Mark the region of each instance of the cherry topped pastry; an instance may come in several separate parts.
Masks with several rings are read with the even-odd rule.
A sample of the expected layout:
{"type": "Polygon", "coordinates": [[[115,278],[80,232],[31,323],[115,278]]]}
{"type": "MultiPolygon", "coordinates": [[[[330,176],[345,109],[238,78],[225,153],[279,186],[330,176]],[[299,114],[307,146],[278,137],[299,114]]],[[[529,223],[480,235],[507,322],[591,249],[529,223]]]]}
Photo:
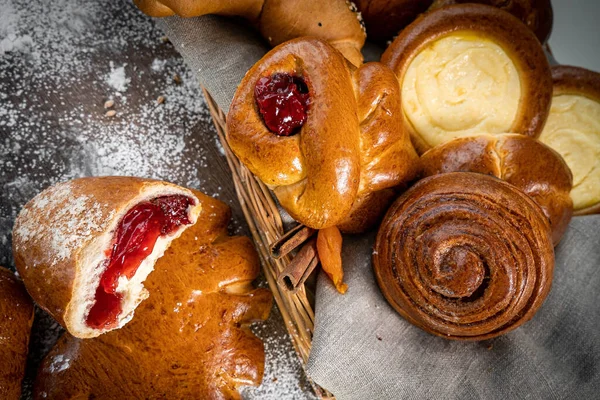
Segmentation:
{"type": "Polygon", "coordinates": [[[316,38],[300,38],[283,43],[272,50],[250,69],[238,87],[227,116],[227,140],[232,150],[244,165],[273,191],[282,207],[297,221],[314,229],[320,229],[337,226],[345,232],[361,232],[374,225],[393,198],[397,189],[407,184],[418,173],[418,157],[410,141],[409,132],[403,128],[399,85],[394,73],[383,64],[373,62],[354,67],[330,44],[316,38]]]}
{"type": "Polygon", "coordinates": [[[13,232],[13,250],[17,268],[28,290],[37,303],[54,317],[75,337],[90,338],[123,326],[133,317],[134,309],[149,295],[142,284],[173,239],[177,238],[186,228],[195,223],[200,207],[196,196],[189,190],[164,182],[128,177],[97,177],[78,179],[58,184],[43,191],[26,205],[17,218],[13,232]]]}

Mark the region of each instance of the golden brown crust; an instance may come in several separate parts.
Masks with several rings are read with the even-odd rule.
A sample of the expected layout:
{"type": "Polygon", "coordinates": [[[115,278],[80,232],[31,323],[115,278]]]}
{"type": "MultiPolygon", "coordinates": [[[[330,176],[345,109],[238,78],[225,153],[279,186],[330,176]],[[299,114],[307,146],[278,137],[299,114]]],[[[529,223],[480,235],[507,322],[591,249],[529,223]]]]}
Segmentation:
{"type": "Polygon", "coordinates": [[[573,211],[573,203],[570,196],[573,181],[571,171],[561,156],[549,147],[535,139],[515,134],[483,135],[465,138],[458,138],[430,150],[422,155],[423,177],[450,172],[475,172],[494,176],[515,186],[531,197],[540,206],[550,222],[554,245],[558,244],[570,221],[573,211]]]}
{"type": "Polygon", "coordinates": [[[585,96],[595,101],[600,102],[600,74],[596,72],[583,68],[579,67],[563,65],[552,66],[551,71],[553,82],[553,96],[569,94],[576,94],[585,96]]]}
{"type": "Polygon", "coordinates": [[[257,25],[262,35],[273,47],[292,39],[305,36],[314,36],[327,41],[337,49],[352,63],[357,66],[361,64],[363,59],[361,53],[366,37],[360,16],[353,4],[344,0],[331,0],[327,1],[311,0],[298,1],[294,0],[253,0],[233,1],[211,0],[207,1],[189,0],[135,0],[136,5],[145,13],[154,17],[162,17],[176,14],[183,17],[191,17],[209,14],[213,14],[244,17],[257,25]]]}
{"type": "MultiPolygon", "coordinates": [[[[581,95],[597,102],[600,103],[600,74],[596,72],[583,68],[579,67],[563,65],[558,65],[551,68],[553,83],[553,96],[566,95],[581,95]]],[[[574,210],[574,215],[587,215],[600,213],[600,202],[585,208],[574,210]]]]}
{"type": "Polygon", "coordinates": [[[398,83],[391,70],[378,63],[368,63],[354,70],[328,43],[312,38],[303,38],[290,41],[272,50],[248,72],[238,88],[227,117],[227,139],[233,151],[253,173],[273,190],[281,205],[298,221],[312,228],[319,229],[341,224],[349,231],[355,232],[364,230],[380,216],[385,208],[367,211],[359,209],[361,205],[382,204],[389,200],[389,194],[382,192],[379,199],[372,198],[373,193],[401,185],[414,178],[417,172],[418,159],[407,132],[402,129],[398,83]],[[304,77],[310,98],[310,106],[305,123],[296,135],[286,137],[274,135],[265,125],[256,105],[254,89],[259,78],[276,73],[283,73],[304,77]],[[370,197],[369,203],[356,198],[370,197]]]}
{"type": "Polygon", "coordinates": [[[336,225],[346,216],[351,207],[358,190],[360,169],[359,150],[359,140],[360,132],[350,68],[343,57],[325,42],[315,39],[295,39],[275,48],[250,69],[242,81],[233,99],[227,119],[227,140],[232,149],[244,164],[260,179],[272,188],[281,204],[295,219],[315,229],[336,225]],[[277,72],[302,76],[306,82],[311,99],[307,120],[298,134],[286,137],[273,134],[265,125],[255,103],[254,90],[256,82],[260,77],[269,76],[277,72]]]}
{"type": "Polygon", "coordinates": [[[392,71],[379,63],[367,63],[355,71],[354,75],[358,88],[357,102],[361,133],[360,140],[360,184],[356,199],[348,216],[339,224],[339,228],[345,233],[360,233],[379,222],[396,193],[416,177],[419,171],[419,158],[410,142],[410,135],[402,126],[403,115],[401,110],[400,93],[398,82],[392,71]]]}
{"type": "Polygon", "coordinates": [[[553,22],[553,12],[550,0],[512,0],[508,1],[504,0],[435,0],[429,10],[434,10],[445,6],[457,4],[474,3],[489,5],[498,8],[511,14],[523,22],[536,36],[542,44],[546,42],[551,33],[553,22]]]}
{"type": "Polygon", "coordinates": [[[364,20],[366,27],[369,41],[385,44],[386,41],[390,40],[417,17],[421,13],[427,10],[434,0],[357,0],[355,2],[364,20]]]}
{"type": "MultiPolygon", "coordinates": [[[[510,14],[493,7],[476,4],[465,4],[445,7],[422,15],[399,34],[383,55],[381,61],[394,70],[401,86],[406,72],[411,62],[424,46],[431,42],[454,33],[464,32],[472,33],[492,41],[501,47],[514,63],[520,76],[521,94],[518,111],[510,132],[536,137],[541,133],[551,105],[551,80],[550,67],[540,44],[531,31],[510,14]]],[[[408,121],[406,122],[416,148],[421,153],[432,147],[421,138],[408,121]]]]}
{"type": "MultiPolygon", "coordinates": [[[[88,248],[99,246],[99,238],[103,235],[109,235],[116,227],[121,216],[134,205],[149,191],[163,191],[169,194],[183,194],[194,198],[191,191],[166,182],[130,177],[91,177],[77,179],[61,183],[46,189],[25,205],[16,220],[13,230],[13,251],[16,267],[25,284],[28,291],[37,304],[53,316],[59,323],[73,334],[79,336],[83,334],[74,329],[74,308],[78,299],[73,302],[75,291],[82,285],[82,281],[94,266],[85,265],[84,260],[88,248]]],[[[101,250],[105,250],[111,243],[106,243],[101,250]]],[[[198,213],[196,205],[193,214],[198,213]]]]}
{"type": "Polygon", "coordinates": [[[8,400],[19,400],[21,393],[21,384],[25,371],[31,327],[33,322],[34,312],[33,304],[22,283],[17,279],[13,273],[5,268],[0,267],[0,361],[0,398],[8,400]]]}
{"type": "Polygon", "coordinates": [[[548,222],[538,205],[528,196],[512,185],[492,177],[480,174],[460,172],[437,175],[421,180],[394,203],[384,218],[375,243],[373,259],[374,271],[379,285],[388,302],[408,321],[430,333],[451,339],[481,340],[498,336],[516,328],[533,317],[550,291],[554,265],[554,255],[548,222]]]}
{"type": "Polygon", "coordinates": [[[120,330],[113,331],[94,339],[81,340],[65,334],[44,360],[39,370],[35,388],[35,398],[100,398],[239,399],[238,385],[258,385],[262,379],[264,367],[264,351],[262,342],[249,331],[249,323],[267,318],[272,304],[272,296],[267,289],[252,289],[251,281],[257,277],[260,267],[257,253],[248,237],[227,237],[227,225],[230,215],[229,207],[219,201],[195,192],[203,207],[198,222],[177,239],[156,264],[156,270],[145,282],[151,296],[139,307],[133,320],[120,330]]]}

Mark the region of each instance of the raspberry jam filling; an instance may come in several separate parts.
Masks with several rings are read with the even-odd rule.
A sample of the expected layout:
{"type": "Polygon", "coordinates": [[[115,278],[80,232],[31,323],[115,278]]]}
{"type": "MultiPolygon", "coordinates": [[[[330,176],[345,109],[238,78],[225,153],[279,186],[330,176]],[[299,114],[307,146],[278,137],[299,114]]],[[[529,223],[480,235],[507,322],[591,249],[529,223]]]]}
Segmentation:
{"type": "Polygon", "coordinates": [[[257,82],[255,88],[255,97],[259,111],[268,129],[275,134],[282,136],[289,136],[297,132],[300,127],[304,124],[307,118],[307,113],[310,103],[310,97],[308,91],[308,87],[304,79],[299,76],[295,76],[285,73],[276,73],[270,76],[261,77],[257,82]]]}
{"type": "Polygon", "coordinates": [[[120,222],[116,231],[115,240],[110,252],[110,256],[106,262],[108,265],[100,280],[95,297],[95,302],[88,315],[86,322],[89,327],[96,329],[112,328],[117,324],[118,318],[122,311],[122,294],[117,293],[118,282],[120,277],[132,278],[145,258],[151,254],[158,238],[172,233],[182,225],[187,225],[191,223],[188,217],[188,207],[195,203],[191,198],[181,195],[174,195],[160,197],[138,204],[128,211],[120,222]]]}

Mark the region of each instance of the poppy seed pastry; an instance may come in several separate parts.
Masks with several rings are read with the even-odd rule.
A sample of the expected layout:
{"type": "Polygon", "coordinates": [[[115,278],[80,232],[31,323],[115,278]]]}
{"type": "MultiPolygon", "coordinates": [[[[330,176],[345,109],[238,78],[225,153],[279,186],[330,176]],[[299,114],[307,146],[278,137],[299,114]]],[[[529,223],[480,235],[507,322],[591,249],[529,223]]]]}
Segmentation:
{"type": "Polygon", "coordinates": [[[194,191],[202,210],[197,222],[176,239],[155,266],[155,270],[145,282],[150,297],[140,305],[133,320],[121,329],[112,331],[93,339],[77,339],[66,332],[44,359],[39,369],[34,390],[34,399],[92,398],[106,399],[240,399],[238,388],[242,385],[258,385],[262,379],[265,359],[263,342],[250,332],[250,323],[267,319],[272,305],[272,294],[266,289],[253,287],[252,282],[261,271],[258,256],[250,239],[246,237],[230,237],[226,234],[231,211],[224,203],[194,191]]]}
{"type": "Polygon", "coordinates": [[[301,38],[289,41],[273,49],[250,69],[238,87],[227,116],[227,140],[232,150],[244,165],[273,191],[282,207],[297,221],[314,229],[320,229],[339,225],[346,232],[361,232],[376,223],[393,197],[396,189],[405,185],[418,174],[418,157],[411,143],[409,133],[403,128],[399,86],[392,71],[380,63],[368,63],[356,68],[327,42],[312,38],[301,38]]]}
{"type": "Polygon", "coordinates": [[[567,66],[553,66],[552,70],[553,84],[553,93],[552,104],[548,120],[539,139],[562,155],[573,174],[573,188],[570,194],[574,204],[574,215],[580,215],[600,213],[600,74],[583,68],[567,66]]]}
{"type": "Polygon", "coordinates": [[[400,83],[405,124],[419,153],[457,137],[468,136],[484,132],[492,134],[510,132],[535,137],[539,136],[546,120],[550,106],[551,96],[551,79],[550,68],[542,47],[533,33],[515,17],[497,8],[476,4],[464,4],[445,7],[423,14],[401,32],[382,56],[382,62],[394,70],[400,83]]]}
{"type": "Polygon", "coordinates": [[[513,134],[491,135],[484,134],[472,137],[458,138],[431,149],[421,156],[423,177],[450,172],[475,172],[494,176],[516,186],[529,196],[539,205],[550,222],[554,245],[558,244],[567,228],[573,213],[573,203],[570,196],[573,179],[569,167],[558,153],[537,140],[523,135],[513,134]]]}
{"type": "Polygon", "coordinates": [[[455,172],[431,176],[420,181],[406,192],[391,206],[382,223],[376,239],[373,255],[373,268],[380,289],[391,306],[409,322],[434,335],[457,340],[484,340],[509,332],[532,318],[544,301],[551,288],[554,266],[554,255],[549,224],[541,209],[530,197],[514,186],[495,178],[481,174],[466,172],[455,172]]]}
{"type": "Polygon", "coordinates": [[[8,400],[18,400],[21,396],[21,385],[25,372],[31,328],[34,316],[34,306],[22,283],[16,277],[13,273],[4,267],[0,267],[0,361],[0,398],[8,400]]]}
{"type": "Polygon", "coordinates": [[[130,177],[89,177],[63,182],[46,189],[26,204],[17,217],[13,230],[13,252],[17,269],[28,291],[34,300],[74,336],[82,338],[90,338],[123,326],[132,318],[135,308],[149,295],[142,284],[172,240],[176,238],[189,226],[195,223],[200,207],[196,198],[190,190],[166,182],[130,177]]]}
{"type": "Polygon", "coordinates": [[[352,63],[357,66],[362,64],[363,58],[361,50],[365,42],[366,36],[360,13],[352,2],[344,0],[330,0],[326,1],[314,0],[238,0],[234,1],[208,0],[134,0],[135,4],[145,13],[154,17],[164,17],[174,15],[178,15],[182,17],[195,17],[208,14],[214,14],[228,16],[239,16],[246,19],[257,28],[271,46],[276,46],[286,41],[300,37],[315,37],[327,41],[337,49],[352,63]]]}

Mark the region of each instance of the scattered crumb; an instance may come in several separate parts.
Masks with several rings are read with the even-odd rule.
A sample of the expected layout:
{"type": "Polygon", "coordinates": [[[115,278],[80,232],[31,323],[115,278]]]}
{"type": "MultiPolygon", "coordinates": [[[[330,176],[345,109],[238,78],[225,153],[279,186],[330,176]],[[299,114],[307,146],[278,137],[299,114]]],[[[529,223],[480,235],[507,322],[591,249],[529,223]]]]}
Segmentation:
{"type": "Polygon", "coordinates": [[[157,104],[163,104],[165,101],[165,97],[163,96],[159,96],[156,100],[157,104]]]}

